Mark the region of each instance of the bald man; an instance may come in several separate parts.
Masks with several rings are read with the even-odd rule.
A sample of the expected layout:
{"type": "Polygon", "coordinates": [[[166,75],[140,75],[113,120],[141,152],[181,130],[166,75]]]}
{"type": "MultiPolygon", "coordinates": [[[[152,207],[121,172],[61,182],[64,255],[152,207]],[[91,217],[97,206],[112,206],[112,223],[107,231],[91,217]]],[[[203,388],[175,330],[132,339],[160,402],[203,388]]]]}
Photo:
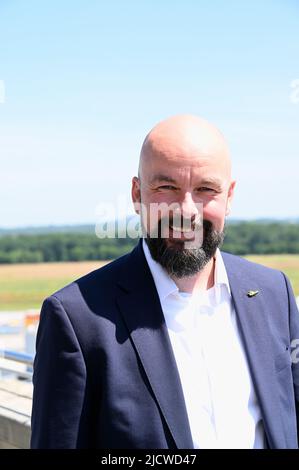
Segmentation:
{"type": "Polygon", "coordinates": [[[132,252],[80,279],[49,297],[43,304],[37,340],[37,352],[34,367],[34,389],[32,419],[32,448],[212,449],[225,448],[231,449],[298,448],[299,355],[297,349],[299,341],[299,316],[289,282],[283,273],[260,266],[219,251],[224,235],[225,216],[229,213],[235,185],[231,175],[231,165],[227,145],[221,133],[211,124],[195,116],[184,115],[171,117],[155,126],[145,139],[141,152],[138,177],[133,177],[132,196],[136,211],[141,217],[143,237],[132,252]]]}

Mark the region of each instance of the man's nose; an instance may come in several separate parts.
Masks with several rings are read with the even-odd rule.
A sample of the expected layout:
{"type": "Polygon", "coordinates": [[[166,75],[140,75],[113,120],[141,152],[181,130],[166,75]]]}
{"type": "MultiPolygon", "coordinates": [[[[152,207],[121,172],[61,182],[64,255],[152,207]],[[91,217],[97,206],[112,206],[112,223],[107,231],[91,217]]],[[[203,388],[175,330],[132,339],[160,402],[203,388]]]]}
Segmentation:
{"type": "Polygon", "coordinates": [[[202,211],[202,204],[197,202],[194,202],[192,195],[190,192],[188,192],[184,194],[184,195],[181,202],[181,213],[184,218],[193,220],[198,217],[198,216],[202,211]]]}

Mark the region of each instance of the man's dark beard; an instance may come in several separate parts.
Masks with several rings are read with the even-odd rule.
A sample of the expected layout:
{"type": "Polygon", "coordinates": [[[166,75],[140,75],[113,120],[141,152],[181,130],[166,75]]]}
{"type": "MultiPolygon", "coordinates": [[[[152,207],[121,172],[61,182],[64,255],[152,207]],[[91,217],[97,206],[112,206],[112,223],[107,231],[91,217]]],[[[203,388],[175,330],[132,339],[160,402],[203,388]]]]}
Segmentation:
{"type": "Polygon", "coordinates": [[[224,235],[224,231],[219,232],[214,229],[211,222],[207,220],[203,220],[203,241],[201,247],[191,248],[179,248],[175,246],[167,246],[166,239],[161,237],[155,238],[151,238],[147,235],[145,239],[152,257],[156,261],[164,268],[171,277],[183,278],[184,277],[189,277],[201,271],[215,254],[217,248],[223,243],[224,235]]]}

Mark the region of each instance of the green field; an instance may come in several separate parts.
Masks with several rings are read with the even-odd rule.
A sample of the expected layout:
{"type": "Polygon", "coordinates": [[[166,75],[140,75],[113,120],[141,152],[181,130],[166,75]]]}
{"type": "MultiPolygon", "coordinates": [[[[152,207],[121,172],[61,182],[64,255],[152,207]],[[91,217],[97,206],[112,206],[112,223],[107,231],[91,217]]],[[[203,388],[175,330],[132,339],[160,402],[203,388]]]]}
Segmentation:
{"type": "MultiPolygon", "coordinates": [[[[105,264],[105,262],[68,262],[64,263],[19,264],[0,265],[0,310],[17,310],[36,309],[40,308],[43,299],[55,291],[77,278],[105,264]]],[[[290,279],[296,296],[299,296],[299,255],[255,255],[246,257],[253,261],[284,271],[290,279]]]]}
{"type": "Polygon", "coordinates": [[[81,276],[105,264],[105,262],[66,262],[62,263],[21,264],[0,265],[0,311],[20,310],[35,309],[40,308],[43,299],[60,288],[81,276]]]}

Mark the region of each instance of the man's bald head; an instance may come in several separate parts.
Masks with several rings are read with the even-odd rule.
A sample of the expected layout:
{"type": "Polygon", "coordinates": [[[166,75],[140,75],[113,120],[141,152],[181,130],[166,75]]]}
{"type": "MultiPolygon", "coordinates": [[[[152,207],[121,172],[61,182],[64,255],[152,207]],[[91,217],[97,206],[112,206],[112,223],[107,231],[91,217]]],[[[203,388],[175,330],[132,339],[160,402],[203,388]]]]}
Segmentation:
{"type": "Polygon", "coordinates": [[[223,240],[224,232],[225,218],[229,213],[235,185],[231,178],[231,166],[228,147],[220,131],[204,119],[190,115],[178,115],[161,122],[150,131],[143,144],[140,157],[139,176],[132,179],[132,199],[135,205],[135,209],[140,215],[148,246],[154,260],[160,263],[170,275],[178,278],[195,275],[209,263],[223,240]],[[185,230],[182,226],[184,220],[190,222],[190,227],[185,230]],[[187,239],[192,239],[193,247],[185,245],[187,239]],[[202,229],[202,237],[200,241],[197,237],[202,229]]]}
{"type": "Polygon", "coordinates": [[[228,146],[221,132],[213,125],[207,121],[199,117],[192,115],[176,115],[165,120],[157,124],[149,133],[146,137],[143,143],[140,155],[139,170],[139,175],[141,179],[144,173],[155,159],[165,157],[170,159],[175,158],[180,158],[183,166],[185,160],[198,156],[199,157],[209,159],[219,159],[219,164],[225,168],[228,177],[230,177],[231,166],[228,146]]]}

